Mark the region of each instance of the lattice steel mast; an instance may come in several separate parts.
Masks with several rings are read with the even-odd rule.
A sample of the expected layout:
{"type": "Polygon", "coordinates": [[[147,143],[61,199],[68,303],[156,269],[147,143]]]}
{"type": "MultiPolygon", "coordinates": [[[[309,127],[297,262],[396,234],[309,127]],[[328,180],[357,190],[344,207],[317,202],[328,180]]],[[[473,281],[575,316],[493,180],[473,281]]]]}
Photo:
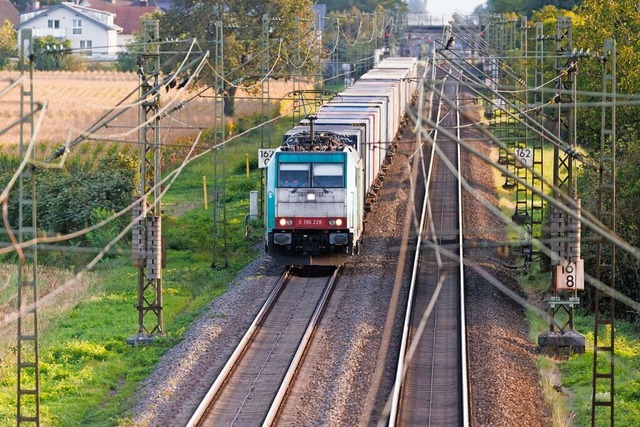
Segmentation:
{"type": "MultiPolygon", "coordinates": [[[[552,354],[570,352],[581,353],[585,352],[585,338],[574,329],[574,307],[580,303],[576,292],[583,287],[583,263],[580,257],[580,221],[568,216],[558,208],[552,207],[550,220],[551,236],[551,251],[558,256],[551,259],[552,271],[549,330],[539,335],[538,344],[545,351],[552,354]]],[[[566,109],[561,105],[574,102],[575,79],[576,67],[572,54],[572,29],[570,17],[558,17],[556,25],[556,63],[555,67],[557,79],[553,102],[556,106],[555,120],[556,134],[559,140],[566,141],[573,152],[575,148],[575,125],[573,108],[566,109]]],[[[570,152],[561,151],[558,145],[554,145],[553,184],[555,188],[553,196],[560,203],[565,203],[559,192],[563,192],[576,201],[576,214],[580,215],[575,175],[575,159],[570,152]]]]}
{"type": "MultiPolygon", "coordinates": [[[[38,331],[38,314],[37,309],[38,301],[37,278],[37,244],[23,248],[18,260],[18,285],[17,302],[19,313],[17,325],[17,425],[40,425],[40,389],[38,331]]],[[[19,154],[21,163],[26,157],[34,161],[34,150],[28,151],[29,144],[34,135],[34,117],[35,111],[33,91],[33,74],[34,60],[32,30],[26,29],[21,31],[20,62],[21,81],[20,86],[20,131],[19,154]],[[28,60],[29,78],[25,78],[25,64],[28,60]]],[[[17,239],[19,243],[35,239],[37,235],[36,206],[36,167],[27,167],[20,175],[18,180],[19,202],[17,239]]]]}
{"type": "Polygon", "coordinates": [[[163,258],[162,254],[160,188],[161,174],[160,119],[158,113],[159,109],[160,95],[158,90],[151,90],[159,87],[160,56],[159,45],[159,23],[155,20],[147,20],[142,22],[143,40],[143,52],[138,55],[137,63],[140,80],[140,97],[142,101],[139,108],[140,172],[140,185],[136,199],[140,202],[133,211],[134,221],[132,245],[134,262],[138,268],[137,292],[138,332],[134,336],[127,338],[127,342],[134,345],[148,342],[163,333],[162,303],[162,270],[163,258]]]}
{"type": "MultiPolygon", "coordinates": [[[[616,231],[616,67],[616,40],[606,39],[604,46],[602,92],[601,137],[599,201],[599,218],[615,235],[616,231]]],[[[614,427],[614,369],[615,347],[615,299],[611,294],[596,288],[595,301],[593,373],[592,378],[592,398],[591,425],[595,427],[598,407],[610,408],[610,426],[614,427]],[[604,393],[598,393],[598,383],[604,386],[604,393]],[[599,359],[605,362],[599,364],[599,359]]],[[[615,269],[616,263],[616,246],[608,240],[599,239],[596,263],[596,279],[608,284],[612,291],[615,289],[616,279],[615,269]]]]}
{"type": "Polygon", "coordinates": [[[213,255],[212,268],[226,268],[228,264],[226,218],[226,188],[225,139],[225,89],[224,56],[224,34],[222,21],[215,21],[215,49],[214,66],[216,73],[214,87],[215,92],[214,105],[214,133],[213,166],[214,221],[213,244],[213,255]]]}

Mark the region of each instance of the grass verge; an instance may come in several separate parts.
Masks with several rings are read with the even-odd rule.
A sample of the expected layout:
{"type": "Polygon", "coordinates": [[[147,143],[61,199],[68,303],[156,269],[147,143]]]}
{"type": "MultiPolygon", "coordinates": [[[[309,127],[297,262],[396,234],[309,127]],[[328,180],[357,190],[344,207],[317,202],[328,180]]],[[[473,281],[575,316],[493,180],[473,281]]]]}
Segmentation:
{"type": "MultiPolygon", "coordinates": [[[[593,316],[581,311],[576,311],[574,318],[574,326],[577,331],[585,335],[586,349],[585,354],[577,354],[563,359],[559,359],[541,355],[537,358],[541,387],[545,401],[551,412],[553,427],[578,426],[591,425],[591,406],[593,355],[593,336],[594,320],[593,316]]],[[[637,327],[626,322],[616,321],[615,351],[615,425],[628,427],[640,425],[640,382],[636,374],[640,368],[640,341],[637,336],[637,327]]],[[[530,269],[521,273],[520,280],[521,286],[529,296],[538,297],[548,291],[551,283],[551,275],[541,271],[539,264],[530,269]]],[[[494,179],[500,201],[500,209],[507,217],[511,217],[515,208],[515,191],[504,189],[502,185],[506,178],[494,168],[494,179]]],[[[532,343],[537,344],[538,336],[550,326],[534,312],[527,310],[530,332],[529,338],[532,343]]],[[[596,426],[609,426],[610,422],[608,409],[598,408],[596,415],[596,426]]],[[[507,241],[514,241],[519,238],[514,226],[507,226],[507,241]]],[[[546,148],[544,154],[544,162],[548,165],[553,164],[553,148],[546,148]]],[[[608,392],[608,383],[598,383],[596,394],[608,392]]],[[[545,178],[551,182],[552,168],[547,168],[545,178]]],[[[608,361],[600,360],[604,368],[608,361]]]]}
{"type": "MultiPolygon", "coordinates": [[[[137,269],[131,266],[127,255],[103,260],[95,269],[84,276],[84,293],[68,293],[64,309],[56,310],[46,304],[39,310],[39,318],[46,327],[40,328],[40,366],[41,424],[49,426],[71,426],[80,425],[103,426],[126,425],[130,423],[123,415],[134,403],[141,381],[149,375],[163,354],[180,340],[194,318],[198,316],[213,299],[225,292],[236,274],[262,250],[263,229],[260,221],[252,221],[246,238],[244,218],[249,212],[249,191],[260,189],[261,172],[257,169],[257,150],[260,145],[260,130],[229,144],[224,150],[226,169],[226,201],[228,268],[221,270],[210,268],[212,262],[213,206],[205,210],[202,176],[212,182],[213,156],[207,155],[187,167],[163,200],[163,235],[167,241],[167,266],[163,272],[163,299],[164,335],[148,346],[132,347],[126,344],[126,338],[137,332],[136,290],[137,269]],[[248,178],[246,168],[248,157],[250,166],[248,178]]],[[[16,425],[16,333],[10,333],[0,343],[0,426],[16,425]]],[[[8,278],[8,285],[0,289],[0,302],[6,302],[8,307],[18,287],[8,278]]],[[[271,126],[276,136],[291,123],[289,118],[271,126]]],[[[78,284],[64,279],[55,285],[72,288],[78,284]]],[[[40,279],[43,284],[49,274],[43,267],[40,279]]],[[[212,186],[208,186],[209,200],[213,200],[212,186]]],[[[7,272],[16,268],[11,265],[7,265],[7,272]]]]}

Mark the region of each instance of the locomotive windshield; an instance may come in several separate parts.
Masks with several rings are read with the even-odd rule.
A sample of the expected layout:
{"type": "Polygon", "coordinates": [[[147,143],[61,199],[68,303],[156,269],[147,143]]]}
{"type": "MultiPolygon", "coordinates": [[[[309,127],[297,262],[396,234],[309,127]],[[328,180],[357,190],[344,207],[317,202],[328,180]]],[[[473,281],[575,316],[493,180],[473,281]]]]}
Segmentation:
{"type": "Polygon", "coordinates": [[[327,163],[323,164],[319,163],[313,163],[312,187],[331,188],[344,188],[343,163],[327,163]]]}
{"type": "Polygon", "coordinates": [[[344,163],[280,163],[278,174],[278,187],[283,188],[303,188],[307,187],[320,188],[344,188],[344,163]]]}
{"type": "Polygon", "coordinates": [[[292,188],[309,187],[309,180],[310,164],[306,163],[282,163],[279,165],[278,186],[282,188],[292,188]]]}

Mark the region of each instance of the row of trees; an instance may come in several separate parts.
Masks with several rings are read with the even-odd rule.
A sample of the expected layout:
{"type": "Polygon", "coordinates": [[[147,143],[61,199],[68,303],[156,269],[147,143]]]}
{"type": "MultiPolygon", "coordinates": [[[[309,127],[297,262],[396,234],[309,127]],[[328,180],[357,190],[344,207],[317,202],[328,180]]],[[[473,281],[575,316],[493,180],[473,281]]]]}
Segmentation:
{"type": "MultiPolygon", "coordinates": [[[[221,90],[226,98],[227,114],[232,113],[234,96],[238,85],[260,90],[260,82],[268,69],[272,78],[287,78],[292,75],[318,75],[320,64],[330,58],[319,54],[321,45],[310,0],[259,0],[252,2],[223,1],[175,0],[172,9],[158,16],[162,38],[197,39],[201,49],[216,52],[217,35],[224,34],[225,83],[221,90]],[[265,27],[268,32],[268,49],[265,49],[265,27]]],[[[573,19],[574,47],[600,51],[606,38],[618,40],[617,63],[618,92],[632,94],[640,93],[640,45],[636,36],[640,31],[640,11],[635,0],[602,1],[598,0],[558,0],[554,1],[528,0],[488,0],[486,11],[491,12],[513,12],[517,15],[532,12],[532,20],[545,22],[553,28],[557,16],[570,15],[573,19]],[[558,7],[573,8],[571,13],[558,7]]],[[[637,166],[636,154],[640,154],[640,111],[634,105],[618,109],[618,233],[636,247],[640,246],[640,170],[637,166]]],[[[372,2],[359,1],[356,7],[347,7],[346,2],[335,0],[326,4],[342,13],[330,15],[325,23],[325,41],[340,40],[336,46],[324,46],[334,56],[337,48],[342,56],[335,60],[357,66],[370,55],[360,49],[365,43],[368,53],[378,45],[377,34],[386,31],[391,16],[380,6],[376,9],[372,2]]],[[[578,139],[592,154],[594,161],[599,162],[600,140],[600,109],[581,109],[579,121],[578,139]]],[[[621,252],[618,289],[636,300],[640,300],[640,264],[621,252]]],[[[578,84],[581,90],[599,92],[601,88],[601,64],[591,59],[583,59],[579,63],[578,84]]],[[[585,209],[596,212],[598,178],[590,170],[584,169],[579,182],[585,209]]],[[[5,56],[15,50],[13,29],[5,23],[0,29],[0,67],[5,56]]],[[[63,59],[44,55],[37,66],[43,69],[58,67],[63,59]]],[[[212,86],[216,78],[214,70],[209,69],[197,83],[212,86]]],[[[135,46],[131,46],[131,55],[123,55],[121,63],[135,69],[135,46]]],[[[585,243],[584,253],[590,266],[595,252],[594,243],[585,243]]],[[[395,11],[396,3],[387,2],[387,8],[395,11]]],[[[175,70],[165,69],[167,75],[175,70]]],[[[52,42],[44,40],[42,46],[52,42]]]]}
{"type": "Polygon", "coordinates": [[[575,6],[579,6],[584,1],[580,0],[486,0],[486,6],[485,11],[491,13],[513,13],[531,17],[535,11],[538,11],[542,9],[546,6],[553,8],[553,9],[572,10],[575,6]]]}
{"type": "MultiPolygon", "coordinates": [[[[617,92],[623,94],[640,94],[640,47],[637,36],[640,31],[640,11],[635,0],[602,1],[598,0],[583,0],[575,10],[579,19],[575,19],[574,46],[579,49],[588,49],[602,53],[605,39],[616,39],[617,92]]],[[[618,107],[616,113],[617,208],[616,212],[617,234],[636,247],[640,247],[640,169],[637,164],[640,153],[640,105],[618,107]]],[[[577,135],[578,141],[588,149],[590,156],[597,164],[600,159],[601,108],[591,108],[579,112],[577,135]]],[[[640,301],[640,263],[624,251],[617,250],[617,263],[616,288],[636,301],[640,301]]],[[[580,60],[577,76],[578,86],[581,90],[596,92],[602,91],[602,63],[592,59],[580,60]]],[[[579,182],[584,208],[595,213],[598,209],[598,172],[585,167],[579,182]]],[[[583,249],[586,263],[593,268],[589,273],[594,274],[596,247],[595,243],[585,243],[583,249]]],[[[638,315],[625,306],[616,312],[637,320],[638,315]]]]}
{"type": "MultiPolygon", "coordinates": [[[[616,90],[618,94],[633,95],[640,93],[640,70],[637,66],[640,61],[640,45],[637,41],[637,35],[640,31],[640,10],[634,0],[621,0],[606,2],[599,0],[583,0],[570,11],[559,9],[551,5],[547,5],[533,12],[532,21],[545,23],[545,34],[555,34],[556,19],[561,16],[571,17],[574,49],[595,52],[597,56],[579,59],[576,77],[577,88],[582,92],[600,93],[603,88],[603,64],[599,58],[603,53],[605,39],[616,39],[616,73],[617,83],[616,90]]],[[[617,199],[616,218],[617,234],[635,247],[640,247],[640,172],[637,159],[640,153],[640,102],[636,105],[617,106],[616,115],[616,181],[617,199]]],[[[578,108],[576,140],[586,151],[591,164],[599,165],[601,158],[601,133],[602,111],[600,107],[578,108]]],[[[618,249],[617,254],[616,289],[640,302],[640,263],[628,253],[618,249]]],[[[583,209],[596,214],[599,210],[599,199],[600,171],[584,166],[579,168],[578,185],[583,209]]],[[[588,273],[595,277],[597,245],[590,230],[583,229],[583,240],[582,253],[588,273]]],[[[637,320],[638,314],[621,305],[617,315],[637,320]]],[[[583,299],[587,309],[593,304],[593,289],[588,287],[583,299]]],[[[600,96],[580,96],[578,101],[601,102],[600,96]]],[[[508,17],[517,19],[518,14],[512,13],[508,17]]],[[[604,145],[609,145],[611,141],[607,139],[604,145]]]]}

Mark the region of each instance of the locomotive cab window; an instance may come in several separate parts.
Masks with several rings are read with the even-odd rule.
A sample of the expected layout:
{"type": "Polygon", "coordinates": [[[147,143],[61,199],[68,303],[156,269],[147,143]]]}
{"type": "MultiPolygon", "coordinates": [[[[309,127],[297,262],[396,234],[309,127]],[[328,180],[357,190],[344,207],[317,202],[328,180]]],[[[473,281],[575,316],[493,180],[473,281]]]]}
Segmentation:
{"type": "Polygon", "coordinates": [[[312,187],[329,188],[344,188],[344,170],[343,163],[325,163],[323,164],[317,163],[313,165],[313,172],[312,187]]]}
{"type": "Polygon", "coordinates": [[[282,163],[279,165],[278,182],[278,186],[282,188],[292,188],[309,187],[310,164],[306,163],[282,163]]]}

